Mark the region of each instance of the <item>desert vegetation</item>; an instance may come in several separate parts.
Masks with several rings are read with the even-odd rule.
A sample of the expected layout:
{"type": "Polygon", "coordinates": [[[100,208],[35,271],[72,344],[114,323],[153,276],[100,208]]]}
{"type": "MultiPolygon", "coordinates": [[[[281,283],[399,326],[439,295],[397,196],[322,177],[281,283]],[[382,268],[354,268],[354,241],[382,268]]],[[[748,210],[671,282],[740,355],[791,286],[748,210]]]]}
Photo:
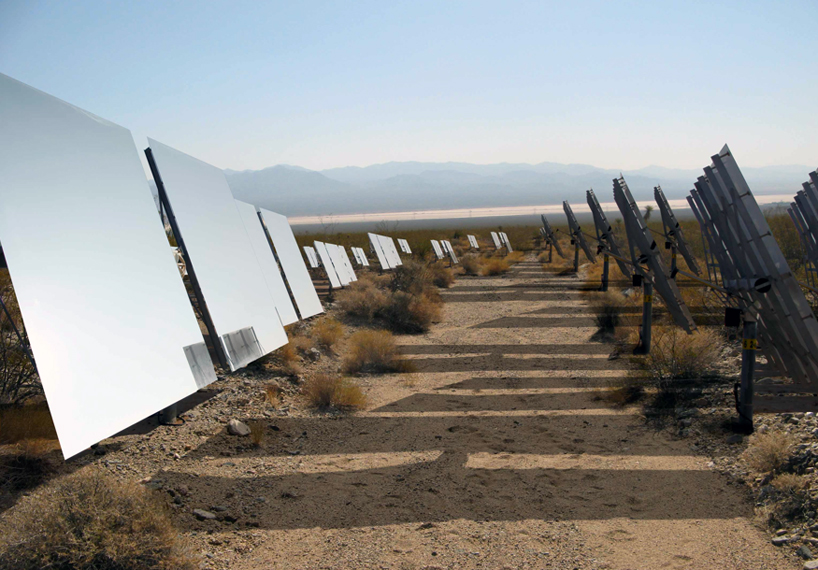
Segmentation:
{"type": "Polygon", "coordinates": [[[83,470],[51,483],[15,508],[14,525],[0,532],[0,570],[40,570],[46,568],[88,570],[141,570],[147,568],[182,570],[197,568],[196,563],[182,537],[171,522],[165,505],[142,486],[121,481],[113,476],[87,470],[83,470]]]}
{"type": "Polygon", "coordinates": [[[378,278],[362,273],[360,279],[338,294],[338,305],[344,314],[355,321],[366,323],[387,329],[393,332],[415,334],[427,331],[433,322],[439,320],[442,307],[442,302],[437,290],[441,275],[445,276],[445,282],[450,283],[454,278],[452,272],[446,268],[441,268],[436,265],[430,267],[418,262],[407,261],[404,265],[396,269],[388,279],[378,278]]]}
{"type": "Polygon", "coordinates": [[[352,380],[337,374],[325,373],[319,373],[309,377],[303,386],[302,391],[310,405],[321,410],[332,408],[343,410],[353,410],[363,408],[366,404],[366,398],[360,387],[352,380]]]}
{"type": "Polygon", "coordinates": [[[349,374],[399,372],[405,372],[412,371],[409,363],[401,359],[399,351],[392,334],[388,331],[376,330],[362,330],[355,333],[350,337],[342,366],[343,371],[349,374]]]}

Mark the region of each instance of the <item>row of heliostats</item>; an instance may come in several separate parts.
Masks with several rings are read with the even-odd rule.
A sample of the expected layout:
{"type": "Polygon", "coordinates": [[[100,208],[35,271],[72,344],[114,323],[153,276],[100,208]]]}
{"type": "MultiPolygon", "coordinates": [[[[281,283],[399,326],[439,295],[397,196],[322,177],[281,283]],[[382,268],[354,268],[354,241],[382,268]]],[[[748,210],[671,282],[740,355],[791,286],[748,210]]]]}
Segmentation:
{"type": "MultiPolygon", "coordinates": [[[[315,269],[323,267],[331,286],[335,288],[344,287],[357,279],[345,246],[315,241],[313,246],[304,246],[303,250],[310,268],[315,269]]],[[[382,270],[394,269],[403,264],[393,238],[368,232],[370,252],[374,253],[382,270]]],[[[453,264],[458,264],[459,260],[449,240],[430,240],[435,257],[439,260],[448,257],[453,264]]],[[[509,252],[513,251],[505,232],[491,232],[492,239],[497,249],[506,248],[509,252]]],[[[351,250],[356,263],[361,267],[370,267],[369,261],[363,248],[352,246],[351,250]]],[[[412,251],[407,240],[398,238],[398,246],[403,253],[411,255],[412,251]]],[[[467,235],[469,246],[474,249],[480,249],[475,235],[467,235]]]]}
{"type": "MultiPolygon", "coordinates": [[[[234,371],[288,343],[285,326],[324,312],[286,217],[234,199],[222,170],[152,139],[145,152],[158,193],[159,213],[130,131],[0,73],[0,239],[24,324],[24,332],[40,377],[63,452],[67,458],[173,404],[216,380],[213,357],[224,367],[234,371]]],[[[335,288],[357,280],[345,248],[317,242],[305,252],[312,268],[320,262],[335,288]]],[[[384,270],[402,264],[392,238],[370,234],[370,247],[384,270]]],[[[370,264],[362,248],[352,248],[358,265],[370,264]]],[[[403,253],[412,253],[406,240],[398,240],[403,253]]],[[[449,243],[444,241],[453,261],[457,259],[449,243]]]]}

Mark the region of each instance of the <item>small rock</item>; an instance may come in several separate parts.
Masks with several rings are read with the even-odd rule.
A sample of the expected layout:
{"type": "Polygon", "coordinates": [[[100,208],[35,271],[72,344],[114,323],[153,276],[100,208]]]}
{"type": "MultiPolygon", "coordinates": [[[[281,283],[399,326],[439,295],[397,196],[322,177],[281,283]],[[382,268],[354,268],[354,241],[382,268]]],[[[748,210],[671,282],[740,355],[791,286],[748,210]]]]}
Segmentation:
{"type": "Polygon", "coordinates": [[[200,520],[215,520],[216,516],[214,513],[200,509],[194,509],[193,514],[200,520]]]}
{"type": "Polygon", "coordinates": [[[778,546],[782,546],[790,542],[791,542],[792,538],[788,536],[778,536],[774,538],[771,541],[773,545],[778,546]]]}
{"type": "Polygon", "coordinates": [[[818,570],[818,560],[807,561],[803,566],[803,570],[818,570]]]}
{"type": "Polygon", "coordinates": [[[227,507],[223,506],[213,506],[212,509],[212,511],[217,512],[223,512],[227,511],[227,507]]]}
{"type": "Polygon", "coordinates": [[[776,531],[776,536],[782,536],[788,533],[786,529],[778,529],[780,530],[776,531]]]}
{"type": "Polygon", "coordinates": [[[738,444],[743,442],[744,438],[744,436],[740,434],[733,434],[726,439],[726,443],[729,444],[738,444]]]}
{"type": "Polygon", "coordinates": [[[182,485],[176,488],[176,492],[183,497],[188,495],[189,493],[189,489],[186,485],[182,485]]]}
{"type": "Polygon", "coordinates": [[[810,560],[814,557],[809,547],[805,545],[803,545],[797,549],[796,554],[801,557],[807,560],[810,560]]]}
{"type": "Polygon", "coordinates": [[[246,436],[250,434],[250,429],[247,425],[240,421],[235,419],[233,419],[228,422],[227,430],[229,434],[239,436],[246,436]]]}
{"type": "Polygon", "coordinates": [[[419,526],[418,529],[419,530],[424,530],[433,528],[436,526],[432,523],[428,522],[429,523],[424,523],[419,526]]]}

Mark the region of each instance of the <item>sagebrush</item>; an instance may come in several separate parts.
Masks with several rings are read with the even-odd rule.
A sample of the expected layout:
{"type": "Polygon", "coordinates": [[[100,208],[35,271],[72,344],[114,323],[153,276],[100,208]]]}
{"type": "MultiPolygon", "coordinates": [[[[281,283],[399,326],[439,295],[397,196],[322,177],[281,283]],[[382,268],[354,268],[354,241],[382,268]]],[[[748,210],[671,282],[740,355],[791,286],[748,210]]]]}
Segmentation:
{"type": "Polygon", "coordinates": [[[146,569],[191,570],[197,567],[183,536],[172,524],[166,506],[153,494],[137,484],[124,482],[112,475],[83,470],[50,484],[15,508],[12,528],[8,525],[0,535],[0,570],[39,570],[47,568],[66,570],[142,570],[146,569]]]}

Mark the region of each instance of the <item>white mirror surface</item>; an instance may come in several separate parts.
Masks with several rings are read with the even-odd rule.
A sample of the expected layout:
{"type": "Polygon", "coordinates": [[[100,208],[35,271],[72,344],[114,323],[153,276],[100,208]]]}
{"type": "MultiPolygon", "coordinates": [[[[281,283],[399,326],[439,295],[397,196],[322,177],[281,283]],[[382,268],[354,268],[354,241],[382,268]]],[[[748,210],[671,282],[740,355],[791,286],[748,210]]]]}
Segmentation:
{"type": "Polygon", "coordinates": [[[344,262],[349,272],[352,277],[352,281],[357,281],[357,277],[355,274],[354,269],[351,262],[347,252],[344,246],[339,246],[339,250],[343,257],[344,262]]]}
{"type": "Polygon", "coordinates": [[[304,246],[303,249],[307,258],[310,267],[314,269],[319,267],[317,255],[313,247],[309,246],[304,246]]]}
{"type": "Polygon", "coordinates": [[[374,252],[382,269],[385,270],[392,268],[384,251],[380,240],[380,236],[376,235],[377,234],[368,233],[371,248],[374,252]]]}
{"type": "MultiPolygon", "coordinates": [[[[251,327],[258,342],[257,357],[266,354],[286,344],[288,340],[277,311],[275,301],[268,288],[223,171],[217,168],[154,140],[148,139],[163,183],[216,330],[223,345],[228,341],[226,335],[251,327]]],[[[227,350],[231,369],[235,370],[247,364],[247,358],[227,350]]]]}
{"type": "Polygon", "coordinates": [[[331,285],[334,288],[342,288],[341,280],[335,268],[327,248],[327,244],[322,243],[324,242],[315,241],[314,246],[327,275],[331,285]]]}
{"type": "Polygon", "coordinates": [[[64,456],[74,455],[196,391],[217,378],[158,214],[130,131],[0,74],[0,237],[30,343],[64,456]],[[185,347],[197,347],[196,376],[185,353],[185,347]]]}
{"type": "Polygon", "coordinates": [[[440,243],[436,240],[431,240],[431,243],[437,259],[442,259],[444,255],[443,254],[440,243]]]}
{"type": "Polygon", "coordinates": [[[289,295],[279,267],[269,243],[267,236],[260,220],[255,206],[241,201],[236,200],[236,205],[248,235],[248,237],[269,290],[274,300],[282,325],[288,325],[298,321],[298,317],[289,295]]]}
{"type": "MultiPolygon", "coordinates": [[[[302,319],[310,317],[323,312],[320,300],[315,290],[312,280],[300,254],[296,240],[286,217],[265,209],[260,209],[263,220],[286,278],[302,319]]],[[[316,267],[317,261],[310,260],[311,266],[316,267]]],[[[310,252],[315,255],[314,249],[310,252]]]]}
{"type": "Polygon", "coordinates": [[[491,232],[491,236],[494,243],[496,249],[500,249],[502,246],[502,244],[496,232],[491,232]]]}
{"type": "Polygon", "coordinates": [[[453,263],[457,264],[459,261],[453,248],[450,242],[451,241],[446,240],[442,242],[445,246],[445,248],[451,259],[453,263]]]}
{"type": "Polygon", "coordinates": [[[350,283],[355,280],[354,277],[346,266],[343,256],[338,245],[334,244],[325,243],[329,255],[342,286],[346,286],[350,283]]]}

